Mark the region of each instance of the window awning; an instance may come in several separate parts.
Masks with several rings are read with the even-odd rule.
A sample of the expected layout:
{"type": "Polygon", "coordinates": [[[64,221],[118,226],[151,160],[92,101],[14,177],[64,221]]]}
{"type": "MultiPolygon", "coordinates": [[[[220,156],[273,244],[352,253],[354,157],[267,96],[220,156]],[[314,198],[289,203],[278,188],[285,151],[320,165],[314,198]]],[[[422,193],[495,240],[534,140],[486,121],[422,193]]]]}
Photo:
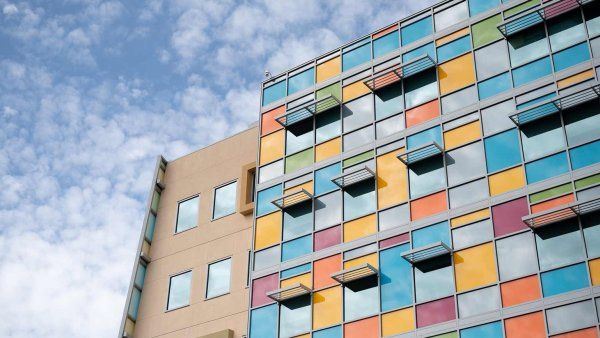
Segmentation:
{"type": "Polygon", "coordinates": [[[365,166],[359,168],[355,170],[343,173],[333,178],[332,177],[332,182],[341,188],[344,188],[349,186],[366,180],[374,177],[375,175],[373,171],[365,165],[365,166]]]}
{"type": "Polygon", "coordinates": [[[276,121],[285,128],[311,117],[319,113],[323,112],[340,105],[341,103],[334,95],[328,95],[315,101],[310,102],[294,108],[288,112],[275,118],[276,121]]]}
{"type": "Polygon", "coordinates": [[[530,9],[526,9],[497,26],[498,30],[506,37],[508,37],[547,20],[580,7],[586,4],[595,1],[593,0],[554,0],[556,1],[548,2],[541,6],[530,9]]]}
{"type": "Polygon", "coordinates": [[[281,209],[284,209],[305,201],[311,200],[314,196],[304,189],[299,189],[301,190],[291,192],[273,200],[272,203],[281,209]]]}
{"type": "Polygon", "coordinates": [[[510,115],[510,119],[519,127],[526,124],[563,110],[565,110],[590,101],[599,98],[600,94],[600,84],[595,84],[573,93],[552,98],[541,102],[531,107],[518,111],[516,114],[510,115]]]}
{"type": "Polygon", "coordinates": [[[443,153],[443,148],[435,142],[433,141],[414,149],[409,150],[403,153],[398,155],[397,158],[407,166],[409,166],[412,164],[443,153]]]}
{"type": "Polygon", "coordinates": [[[533,229],[538,229],[545,226],[575,217],[579,215],[583,215],[600,209],[600,197],[571,203],[540,212],[529,215],[522,218],[523,222],[533,229]]]}
{"type": "Polygon", "coordinates": [[[331,274],[331,278],[332,278],[341,284],[344,284],[378,274],[378,270],[369,264],[364,262],[363,264],[347,269],[331,274]]]}
{"type": "Polygon", "coordinates": [[[383,88],[399,81],[403,78],[407,78],[420,72],[436,66],[435,62],[429,55],[425,54],[418,57],[404,64],[399,64],[378,72],[369,78],[363,81],[367,87],[373,91],[383,88]]]}
{"type": "Polygon", "coordinates": [[[413,249],[402,253],[401,256],[406,260],[412,264],[416,264],[440,256],[447,255],[452,253],[452,249],[442,242],[438,242],[428,245],[413,249]]]}
{"type": "Polygon", "coordinates": [[[265,294],[270,298],[278,302],[280,302],[294,298],[309,294],[313,291],[312,290],[300,283],[296,283],[287,287],[272,291],[265,294]]]}

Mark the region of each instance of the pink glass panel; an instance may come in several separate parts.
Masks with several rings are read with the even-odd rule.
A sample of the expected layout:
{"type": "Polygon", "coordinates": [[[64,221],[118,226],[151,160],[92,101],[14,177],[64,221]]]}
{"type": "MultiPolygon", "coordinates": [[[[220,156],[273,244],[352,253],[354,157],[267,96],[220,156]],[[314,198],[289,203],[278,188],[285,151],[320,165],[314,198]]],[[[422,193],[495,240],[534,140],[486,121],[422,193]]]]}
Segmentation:
{"type": "Polygon", "coordinates": [[[264,277],[258,278],[252,281],[252,307],[260,306],[266,304],[271,303],[274,301],[268,297],[265,293],[278,289],[278,282],[279,284],[278,274],[273,274],[264,277]]]}
{"type": "Polygon", "coordinates": [[[417,323],[417,327],[423,327],[456,319],[455,304],[454,297],[449,297],[418,305],[416,306],[417,323]]]}
{"type": "Polygon", "coordinates": [[[379,246],[381,249],[385,248],[401,243],[409,241],[409,237],[408,232],[404,234],[399,235],[389,238],[388,238],[379,242],[379,246]]]}
{"type": "Polygon", "coordinates": [[[341,226],[336,226],[314,233],[314,251],[318,251],[337,244],[341,243],[341,226]]]}
{"type": "Polygon", "coordinates": [[[501,204],[492,207],[492,213],[495,237],[500,236],[521,230],[527,227],[521,218],[529,214],[527,202],[525,197],[517,199],[501,204]]]}

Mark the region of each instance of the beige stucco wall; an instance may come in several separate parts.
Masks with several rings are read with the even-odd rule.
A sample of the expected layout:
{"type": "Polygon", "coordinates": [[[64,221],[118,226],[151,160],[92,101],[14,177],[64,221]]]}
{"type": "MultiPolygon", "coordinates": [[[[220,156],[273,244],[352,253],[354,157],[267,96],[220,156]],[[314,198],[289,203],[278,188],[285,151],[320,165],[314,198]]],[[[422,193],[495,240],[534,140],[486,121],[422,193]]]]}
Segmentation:
{"type": "Polygon", "coordinates": [[[246,334],[248,300],[247,277],[248,251],[251,246],[252,215],[233,214],[211,222],[214,187],[238,179],[237,194],[241,193],[241,180],[242,166],[256,160],[256,150],[257,128],[253,128],[168,163],[164,180],[165,188],[162,193],[158,211],[154,237],[150,250],[152,260],[147,269],[134,337],[198,337],[231,328],[236,338],[246,334]],[[232,274],[230,293],[210,300],[204,300],[207,277],[207,267],[209,263],[232,256],[232,274]],[[189,269],[193,270],[190,306],[166,312],[166,305],[170,276],[189,269]],[[199,218],[197,227],[174,235],[178,201],[200,194],[199,218]]]}

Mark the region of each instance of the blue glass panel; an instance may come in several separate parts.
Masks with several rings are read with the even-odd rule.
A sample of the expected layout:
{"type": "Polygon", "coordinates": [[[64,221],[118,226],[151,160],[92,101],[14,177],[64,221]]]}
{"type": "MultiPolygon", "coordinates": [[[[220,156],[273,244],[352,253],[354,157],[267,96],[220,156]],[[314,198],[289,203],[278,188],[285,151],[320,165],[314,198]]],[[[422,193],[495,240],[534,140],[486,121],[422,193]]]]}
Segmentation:
{"type": "Polygon", "coordinates": [[[301,237],[285,243],[284,242],[282,246],[281,261],[285,261],[308,254],[312,252],[312,235],[306,235],[308,236],[301,237]]]}
{"type": "Polygon", "coordinates": [[[499,5],[499,1],[497,0],[470,0],[468,1],[469,5],[469,10],[470,16],[474,16],[478,14],[486,11],[499,5]]]}
{"type": "Polygon", "coordinates": [[[312,337],[315,338],[342,338],[342,327],[340,326],[337,326],[333,327],[318,331],[314,332],[313,333],[312,337]]]}
{"type": "Polygon", "coordinates": [[[553,54],[553,59],[555,71],[559,71],[567,68],[590,59],[590,55],[588,46],[587,42],[582,43],[553,54]]]}
{"type": "Polygon", "coordinates": [[[449,226],[447,221],[443,221],[424,228],[419,229],[412,232],[412,247],[417,248],[431,244],[437,242],[442,242],[451,247],[449,226]]]}
{"type": "Polygon", "coordinates": [[[527,164],[525,167],[527,179],[528,184],[533,183],[559,175],[565,173],[569,171],[566,154],[565,151],[527,164]]]}
{"type": "Polygon", "coordinates": [[[427,54],[428,55],[434,60],[436,60],[436,56],[434,43],[432,42],[415,49],[403,54],[402,57],[402,62],[405,63],[420,56],[427,54]]]}
{"type": "Polygon", "coordinates": [[[314,190],[317,196],[330,191],[334,190],[339,187],[330,180],[334,177],[341,174],[341,163],[336,163],[331,165],[315,171],[314,178],[315,185],[314,190]]]}
{"type": "Polygon", "coordinates": [[[571,164],[573,169],[574,170],[600,162],[600,139],[591,143],[586,144],[572,149],[570,151],[571,164]]]}
{"type": "Polygon", "coordinates": [[[273,200],[281,196],[282,194],[282,186],[281,184],[263,190],[258,192],[257,196],[256,211],[257,216],[258,216],[277,210],[277,207],[270,202],[273,200]]]}
{"type": "Polygon", "coordinates": [[[150,242],[152,241],[155,227],[156,220],[156,216],[152,213],[149,213],[148,218],[147,225],[145,233],[145,238],[150,242]]]}
{"type": "Polygon", "coordinates": [[[412,278],[412,268],[409,262],[401,257],[401,253],[410,249],[409,244],[404,244],[385,250],[381,251],[379,256],[380,262],[381,311],[386,311],[408,305],[413,303],[412,278]]]}
{"type": "Polygon", "coordinates": [[[399,38],[399,31],[395,31],[388,34],[373,41],[373,52],[374,58],[384,55],[390,52],[399,48],[400,47],[399,38]]]}
{"type": "Polygon", "coordinates": [[[582,263],[562,268],[543,273],[541,275],[542,289],[544,298],[567,292],[587,287],[589,286],[587,272],[585,263],[582,263]]]}
{"type": "Polygon", "coordinates": [[[437,48],[438,62],[443,62],[451,59],[470,50],[471,50],[471,42],[470,44],[471,39],[470,35],[467,35],[437,48]]]}
{"type": "Polygon", "coordinates": [[[439,145],[442,146],[443,144],[441,130],[440,125],[435,127],[431,128],[413,135],[407,137],[407,148],[409,149],[416,148],[429,142],[434,141],[439,145]]]}
{"type": "Polygon", "coordinates": [[[313,85],[315,76],[314,72],[314,68],[310,68],[289,78],[288,81],[288,95],[290,95],[297,92],[307,88],[313,85]]]}
{"type": "Polygon", "coordinates": [[[345,71],[362,64],[370,60],[371,58],[371,43],[367,43],[362,46],[345,53],[342,56],[342,67],[343,71],[345,71]]]}
{"type": "Polygon", "coordinates": [[[516,129],[512,129],[485,139],[484,139],[486,158],[487,172],[490,173],[516,164],[521,162],[521,154],[519,144],[519,137],[516,129]]]}
{"type": "Polygon", "coordinates": [[[496,95],[500,93],[510,89],[512,85],[510,76],[508,72],[507,72],[481,82],[478,85],[479,98],[482,100],[496,95]]]}
{"type": "Polygon", "coordinates": [[[277,338],[277,325],[278,319],[277,308],[277,304],[273,304],[271,305],[256,309],[251,311],[250,322],[250,338],[277,338]]]}
{"type": "Polygon", "coordinates": [[[136,288],[133,288],[132,293],[130,298],[130,302],[128,310],[128,314],[133,320],[137,320],[138,311],[141,298],[141,291],[136,288]]]}
{"type": "Polygon", "coordinates": [[[539,60],[530,63],[520,67],[513,70],[513,78],[514,86],[518,87],[552,73],[552,69],[549,57],[546,57],[539,60]]]}
{"type": "Polygon", "coordinates": [[[142,288],[144,283],[146,271],[146,267],[141,264],[138,264],[137,271],[135,277],[135,285],[139,287],[140,288],[142,288]]]}
{"type": "Polygon", "coordinates": [[[264,89],[263,92],[263,104],[261,105],[265,106],[282,98],[286,96],[285,94],[286,90],[286,84],[285,80],[275,84],[271,86],[264,89]]]}
{"type": "Polygon", "coordinates": [[[296,275],[306,272],[310,271],[312,267],[312,263],[305,263],[307,264],[300,265],[280,272],[281,279],[283,279],[296,275]]]}
{"type": "Polygon", "coordinates": [[[553,92],[542,96],[538,98],[520,104],[516,106],[516,109],[519,110],[526,107],[534,105],[537,103],[544,101],[556,96],[556,93],[553,92]]]}
{"type": "Polygon", "coordinates": [[[402,45],[406,46],[407,45],[433,33],[433,29],[432,20],[431,16],[430,16],[409,25],[401,28],[402,45]]]}
{"type": "Polygon", "coordinates": [[[490,323],[464,329],[460,331],[460,338],[503,338],[503,331],[501,321],[490,323]]]}

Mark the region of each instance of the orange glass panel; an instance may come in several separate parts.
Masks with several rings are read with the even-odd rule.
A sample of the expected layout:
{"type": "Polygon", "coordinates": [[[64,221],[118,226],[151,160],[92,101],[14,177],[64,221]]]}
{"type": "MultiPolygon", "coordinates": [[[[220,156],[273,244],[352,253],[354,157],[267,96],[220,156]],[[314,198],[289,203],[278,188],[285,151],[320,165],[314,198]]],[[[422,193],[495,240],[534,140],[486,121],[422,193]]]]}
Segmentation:
{"type": "Polygon", "coordinates": [[[322,259],[315,261],[313,266],[314,280],[314,289],[319,289],[324,287],[334,285],[338,283],[329,276],[333,273],[342,270],[341,255],[338,254],[333,256],[322,259]]]}
{"type": "Polygon", "coordinates": [[[324,81],[337,75],[341,72],[341,58],[338,56],[322,63],[318,64],[316,68],[316,74],[317,84],[324,81]]]}
{"type": "Polygon", "coordinates": [[[344,338],[379,338],[379,332],[378,317],[372,317],[365,319],[361,320],[344,325],[344,338]]]}
{"type": "Polygon", "coordinates": [[[374,34],[373,34],[372,38],[373,40],[377,38],[385,35],[398,29],[398,25],[396,24],[395,24],[391,26],[378,32],[374,34]]]}
{"type": "Polygon", "coordinates": [[[316,146],[315,151],[315,163],[332,157],[340,154],[341,150],[341,138],[339,137],[320,144],[316,146]]]}
{"type": "Polygon", "coordinates": [[[468,27],[461,30],[455,32],[451,34],[445,36],[437,40],[436,41],[436,46],[439,46],[454,40],[465,35],[469,34],[469,29],[468,27]]]}
{"type": "Polygon", "coordinates": [[[573,194],[570,194],[542,202],[531,206],[532,213],[535,213],[554,208],[555,207],[573,202],[575,199],[573,194]]]}
{"type": "Polygon", "coordinates": [[[593,285],[595,286],[600,285],[600,258],[593,260],[590,261],[589,264],[591,278],[592,284],[593,285]]]}
{"type": "Polygon", "coordinates": [[[404,150],[402,148],[378,157],[376,161],[377,167],[377,191],[378,205],[379,209],[394,205],[408,200],[407,177],[407,170],[405,165],[397,159],[396,155],[404,150]]]}
{"type": "Polygon", "coordinates": [[[581,330],[571,332],[552,336],[552,338],[598,338],[598,334],[597,330],[594,326],[593,328],[589,328],[581,330]]]}
{"type": "Polygon", "coordinates": [[[469,53],[446,62],[438,66],[438,74],[440,93],[442,95],[449,93],[467,86],[475,82],[475,73],[472,53],[469,53]]]}
{"type": "Polygon", "coordinates": [[[417,125],[435,118],[439,116],[439,100],[435,100],[417,107],[410,109],[406,111],[406,128],[411,127],[417,125]]]}
{"type": "Polygon", "coordinates": [[[432,215],[436,214],[443,211],[447,209],[447,205],[446,192],[442,191],[413,201],[410,204],[411,220],[416,220],[432,215]]]}
{"type": "Polygon", "coordinates": [[[281,106],[269,111],[262,114],[261,131],[261,137],[272,132],[284,128],[274,119],[277,117],[285,113],[285,106],[281,106]]]}
{"type": "Polygon", "coordinates": [[[582,72],[566,78],[561,80],[557,81],[557,85],[559,89],[578,83],[588,79],[593,78],[594,74],[594,70],[589,70],[582,72]]]}
{"type": "Polygon", "coordinates": [[[542,312],[536,312],[511,318],[505,320],[505,326],[506,338],[546,338],[545,327],[545,321],[542,312]]]}
{"type": "Polygon", "coordinates": [[[538,275],[533,275],[533,276],[522,278],[501,284],[501,291],[503,307],[508,307],[531,301],[536,300],[541,298],[541,292],[539,286],[538,275]]]}

